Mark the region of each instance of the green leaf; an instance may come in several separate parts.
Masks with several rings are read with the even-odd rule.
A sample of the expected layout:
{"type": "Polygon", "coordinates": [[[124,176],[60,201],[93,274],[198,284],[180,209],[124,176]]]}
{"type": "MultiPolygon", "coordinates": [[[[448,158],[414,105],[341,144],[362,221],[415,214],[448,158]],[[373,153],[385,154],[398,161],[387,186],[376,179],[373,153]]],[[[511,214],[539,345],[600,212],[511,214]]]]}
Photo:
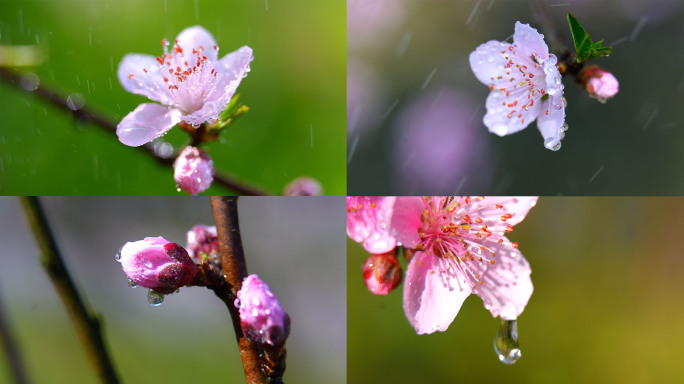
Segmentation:
{"type": "Polygon", "coordinates": [[[594,43],[575,17],[568,12],[568,19],[574,44],[576,51],[576,62],[580,63],[595,59],[604,56],[608,56],[612,51],[612,47],[602,47],[604,39],[594,43]]]}

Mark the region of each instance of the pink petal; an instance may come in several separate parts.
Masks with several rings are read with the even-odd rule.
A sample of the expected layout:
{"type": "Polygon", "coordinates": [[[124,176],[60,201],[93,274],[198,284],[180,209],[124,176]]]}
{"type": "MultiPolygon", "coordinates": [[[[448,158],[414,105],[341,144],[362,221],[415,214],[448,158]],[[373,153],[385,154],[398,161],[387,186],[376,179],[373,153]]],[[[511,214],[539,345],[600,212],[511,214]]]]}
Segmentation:
{"type": "Polygon", "coordinates": [[[511,45],[507,43],[492,40],[479,46],[470,54],[469,59],[470,65],[473,72],[479,81],[488,86],[496,82],[498,76],[502,75],[502,71],[507,62],[500,51],[507,51],[511,45]]]}
{"type": "Polygon", "coordinates": [[[424,252],[417,252],[409,263],[404,284],[403,305],[406,316],[418,334],[423,334],[446,330],[457,314],[463,302],[471,293],[471,287],[463,281],[459,282],[457,276],[451,275],[438,265],[438,259],[428,255],[424,252]]]}
{"type": "Polygon", "coordinates": [[[217,57],[217,49],[213,48],[216,46],[216,42],[212,35],[204,28],[200,26],[193,26],[185,29],[178,35],[176,39],[179,46],[190,55],[193,49],[200,50],[201,46],[203,55],[207,57],[211,61],[215,61],[217,57]]]}
{"type": "Polygon", "coordinates": [[[487,112],[483,119],[484,125],[493,133],[499,136],[503,136],[517,132],[527,127],[537,116],[539,109],[539,103],[532,105],[526,112],[523,108],[511,109],[506,106],[518,100],[520,105],[528,102],[526,97],[527,92],[507,97],[500,91],[494,90],[488,95],[486,102],[487,112]],[[522,117],[517,117],[519,113],[522,117]],[[511,117],[507,117],[512,113],[511,117]]]}
{"type": "Polygon", "coordinates": [[[151,100],[167,105],[172,103],[173,97],[168,88],[168,84],[164,83],[162,75],[159,73],[160,67],[155,57],[141,54],[127,54],[120,63],[117,72],[118,78],[124,89],[129,92],[147,97],[151,100]]]}
{"type": "Polygon", "coordinates": [[[549,56],[548,47],[544,40],[543,35],[537,32],[538,31],[527,24],[523,24],[518,21],[515,25],[515,31],[513,37],[514,44],[519,54],[525,57],[531,57],[533,52],[536,56],[544,60],[549,56]]]}
{"type": "Polygon", "coordinates": [[[482,217],[501,217],[508,213],[512,216],[504,221],[506,224],[515,225],[521,222],[525,217],[531,208],[537,204],[538,196],[487,196],[482,200],[472,199],[468,211],[475,212],[482,217]],[[502,206],[502,208],[496,208],[497,205],[502,206]]]}
{"type": "Polygon", "coordinates": [[[394,205],[390,222],[391,232],[402,245],[409,248],[415,248],[421,240],[417,232],[423,225],[421,218],[422,213],[425,209],[425,205],[421,197],[397,197],[394,205]]]}
{"type": "Polygon", "coordinates": [[[530,278],[531,270],[529,265],[519,250],[511,247],[506,240],[503,244],[487,245],[492,251],[496,251],[495,264],[482,263],[483,270],[481,271],[483,284],[477,287],[473,292],[482,298],[486,308],[491,312],[494,317],[500,316],[503,320],[515,320],[523,311],[533,291],[533,286],[530,278]]]}
{"type": "Polygon", "coordinates": [[[150,103],[146,103],[140,105],[133,111],[123,118],[117,127],[117,134],[120,140],[123,144],[135,147],[142,145],[164,134],[181,120],[179,111],[174,109],[170,110],[162,105],[150,103]]]}
{"type": "Polygon", "coordinates": [[[550,97],[548,101],[544,102],[542,105],[544,112],[540,113],[537,122],[538,128],[544,140],[544,144],[546,148],[551,149],[563,138],[562,131],[565,118],[565,107],[562,99],[562,95],[554,98],[550,97]],[[548,114],[546,114],[546,110],[548,110],[548,114]],[[558,109],[555,107],[561,107],[558,109]]]}
{"type": "Polygon", "coordinates": [[[207,97],[201,109],[186,116],[184,120],[191,122],[198,121],[208,121],[213,124],[215,118],[223,111],[235,92],[241,81],[247,74],[250,70],[250,63],[253,59],[252,50],[249,46],[244,46],[234,52],[228,54],[218,61],[214,63],[214,67],[220,76],[214,90],[207,97]]]}

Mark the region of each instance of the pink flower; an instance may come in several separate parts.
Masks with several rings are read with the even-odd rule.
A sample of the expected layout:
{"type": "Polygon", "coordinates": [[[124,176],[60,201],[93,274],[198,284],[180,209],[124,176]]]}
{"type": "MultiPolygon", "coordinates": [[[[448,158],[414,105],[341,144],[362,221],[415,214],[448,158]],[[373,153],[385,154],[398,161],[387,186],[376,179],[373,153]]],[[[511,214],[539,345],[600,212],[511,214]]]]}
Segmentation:
{"type": "Polygon", "coordinates": [[[196,275],[198,268],[192,261],[185,250],[178,244],[172,243],[161,237],[148,237],[143,240],[127,243],[121,248],[119,260],[127,277],[140,286],[151,289],[160,294],[169,294],[190,283],[196,275]]]}
{"type": "Polygon", "coordinates": [[[589,93],[589,95],[604,104],[609,99],[615,96],[619,90],[619,82],[611,73],[596,66],[588,66],[581,75],[582,82],[585,88],[589,93]]]}
{"type": "Polygon", "coordinates": [[[194,195],[204,191],[209,188],[213,180],[214,171],[213,162],[210,158],[207,153],[195,147],[188,146],[180,153],[174,164],[174,178],[179,187],[187,193],[194,195]]]}
{"type": "Polygon", "coordinates": [[[387,295],[401,283],[402,275],[402,271],[397,259],[395,252],[380,254],[374,254],[368,257],[363,267],[363,276],[367,287],[373,294],[380,295],[387,295]]]}
{"type": "Polygon", "coordinates": [[[226,107],[242,79],[250,70],[250,63],[253,59],[251,48],[246,45],[218,60],[218,47],[212,35],[200,25],[184,29],[177,38],[170,54],[168,50],[168,41],[163,39],[164,54],[159,57],[141,54],[127,54],[120,63],[117,74],[122,86],[129,92],[141,95],[163,104],[146,103],[140,105],[120,122],[117,128],[117,134],[122,143],[131,146],[140,146],[162,135],[181,121],[196,127],[205,122],[214,123],[226,107]]]}
{"type": "Polygon", "coordinates": [[[423,334],[446,330],[457,314],[464,300],[472,293],[478,294],[494,317],[500,316],[503,320],[514,320],[522,313],[533,291],[529,265],[518,249],[517,243],[512,243],[505,237],[536,203],[537,197],[397,197],[391,220],[392,231],[402,246],[418,250],[408,264],[404,286],[403,300],[405,315],[418,334],[423,334]]]}
{"type": "Polygon", "coordinates": [[[368,252],[375,254],[385,253],[395,248],[396,242],[394,238],[388,231],[387,219],[391,216],[391,208],[395,198],[393,197],[377,197],[359,196],[357,197],[347,197],[347,233],[350,238],[357,242],[361,243],[368,252]]]}
{"type": "Polygon", "coordinates": [[[259,279],[257,275],[252,274],[245,278],[240,289],[237,294],[235,305],[239,310],[242,328],[244,333],[247,338],[258,343],[267,344],[274,346],[280,345],[286,341],[290,331],[290,319],[281,306],[277,299],[269,289],[268,285],[259,279]]]}
{"type": "Polygon", "coordinates": [[[322,187],[320,183],[316,180],[312,178],[306,177],[299,177],[294,180],[285,187],[283,194],[285,196],[320,196],[322,193],[322,187]]]}
{"type": "Polygon", "coordinates": [[[538,128],[542,135],[545,147],[554,151],[559,149],[567,127],[565,123],[565,104],[560,72],[556,66],[557,60],[556,55],[550,54],[542,35],[528,25],[516,22],[512,45],[506,42],[490,41],[479,46],[470,56],[471,69],[479,81],[488,86],[491,91],[486,101],[487,112],[482,121],[490,132],[503,136],[517,132],[525,128],[536,119],[538,128]]]}
{"type": "Polygon", "coordinates": [[[186,234],[187,244],[186,249],[191,259],[198,263],[202,262],[203,258],[213,252],[218,252],[218,247],[217,230],[215,226],[196,225],[186,234]]]}

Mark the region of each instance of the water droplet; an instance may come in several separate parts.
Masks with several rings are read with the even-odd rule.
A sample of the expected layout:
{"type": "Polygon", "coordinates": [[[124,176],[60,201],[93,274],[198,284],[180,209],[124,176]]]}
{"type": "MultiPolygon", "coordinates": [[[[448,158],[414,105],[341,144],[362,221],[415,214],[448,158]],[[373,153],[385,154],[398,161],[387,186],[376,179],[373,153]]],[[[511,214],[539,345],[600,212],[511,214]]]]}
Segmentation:
{"type": "Polygon", "coordinates": [[[561,125],[560,130],[561,132],[565,132],[567,131],[569,127],[567,123],[564,122],[562,126],[561,125]]]}
{"type": "Polygon", "coordinates": [[[554,109],[559,110],[563,109],[562,108],[560,103],[556,103],[553,105],[554,109]]]}
{"type": "Polygon", "coordinates": [[[156,292],[152,290],[150,290],[149,289],[147,298],[150,305],[154,306],[158,306],[161,305],[164,299],[164,295],[156,292]]]}
{"type": "Polygon", "coordinates": [[[69,108],[70,109],[74,111],[79,110],[84,106],[85,102],[83,96],[78,93],[71,93],[67,98],[67,104],[69,108]]]}
{"type": "Polygon", "coordinates": [[[498,356],[500,361],[506,364],[514,364],[520,359],[521,353],[518,342],[518,338],[517,321],[513,320],[501,320],[501,324],[494,342],[494,349],[498,356]]]}
{"type": "Polygon", "coordinates": [[[549,138],[544,141],[544,146],[548,149],[552,150],[553,151],[557,151],[561,148],[561,143],[559,139],[555,138],[549,138]]]}
{"type": "Polygon", "coordinates": [[[132,279],[128,278],[127,281],[128,279],[128,284],[130,288],[134,288],[138,286],[138,284],[134,281],[132,279]]]}
{"type": "Polygon", "coordinates": [[[553,96],[557,93],[557,89],[554,87],[552,87],[547,90],[548,95],[553,96]]]}
{"type": "Polygon", "coordinates": [[[25,74],[21,77],[20,81],[22,88],[23,88],[28,91],[35,91],[38,87],[40,83],[40,79],[39,78],[35,73],[30,72],[25,74]]]}
{"type": "Polygon", "coordinates": [[[553,54],[549,54],[549,56],[546,61],[547,61],[547,63],[552,65],[556,65],[557,61],[557,57],[553,54]]]}

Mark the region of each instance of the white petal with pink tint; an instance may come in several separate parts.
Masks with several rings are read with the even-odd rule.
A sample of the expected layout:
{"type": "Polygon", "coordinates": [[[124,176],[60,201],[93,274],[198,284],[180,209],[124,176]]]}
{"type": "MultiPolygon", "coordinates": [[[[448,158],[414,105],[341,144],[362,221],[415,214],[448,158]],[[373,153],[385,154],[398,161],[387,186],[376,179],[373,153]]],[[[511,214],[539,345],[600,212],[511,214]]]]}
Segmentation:
{"type": "Polygon", "coordinates": [[[445,331],[458,313],[464,301],[471,293],[471,287],[462,281],[458,281],[458,275],[451,275],[446,271],[440,269],[436,258],[428,255],[423,252],[417,252],[409,263],[404,284],[403,299],[405,315],[418,334],[432,333],[436,331],[445,331]]]}
{"type": "Polygon", "coordinates": [[[142,145],[161,136],[179,122],[181,118],[179,111],[174,109],[170,110],[166,107],[156,104],[146,103],[140,105],[133,111],[126,116],[117,126],[117,135],[123,144],[135,147],[142,145]]]}
{"type": "Polygon", "coordinates": [[[523,24],[517,21],[515,25],[513,38],[514,44],[519,51],[521,55],[529,57],[533,54],[538,57],[544,60],[549,56],[548,47],[544,40],[544,36],[537,32],[538,31],[527,24],[523,24]]]}
{"type": "Polygon", "coordinates": [[[120,63],[117,72],[118,78],[124,89],[129,92],[147,97],[151,100],[159,102],[168,106],[174,98],[160,74],[160,67],[155,57],[149,55],[137,54],[126,54],[120,63]]]}
{"type": "Polygon", "coordinates": [[[425,204],[421,197],[397,197],[392,212],[390,225],[392,233],[403,246],[410,248],[414,248],[418,245],[420,238],[418,234],[418,230],[423,224],[420,219],[422,213],[425,208],[425,204]]]}
{"type": "Polygon", "coordinates": [[[211,61],[215,61],[217,57],[217,45],[213,36],[204,28],[200,26],[193,26],[185,29],[178,35],[176,39],[178,46],[185,50],[189,50],[189,52],[184,52],[184,54],[190,55],[193,49],[202,51],[203,55],[207,57],[211,61]]]}
{"type": "Polygon", "coordinates": [[[538,196],[486,196],[483,200],[473,199],[469,211],[482,217],[491,217],[489,216],[500,217],[501,221],[513,226],[521,222],[526,216],[531,208],[537,204],[538,196]],[[509,218],[507,214],[511,215],[509,218]]]}

